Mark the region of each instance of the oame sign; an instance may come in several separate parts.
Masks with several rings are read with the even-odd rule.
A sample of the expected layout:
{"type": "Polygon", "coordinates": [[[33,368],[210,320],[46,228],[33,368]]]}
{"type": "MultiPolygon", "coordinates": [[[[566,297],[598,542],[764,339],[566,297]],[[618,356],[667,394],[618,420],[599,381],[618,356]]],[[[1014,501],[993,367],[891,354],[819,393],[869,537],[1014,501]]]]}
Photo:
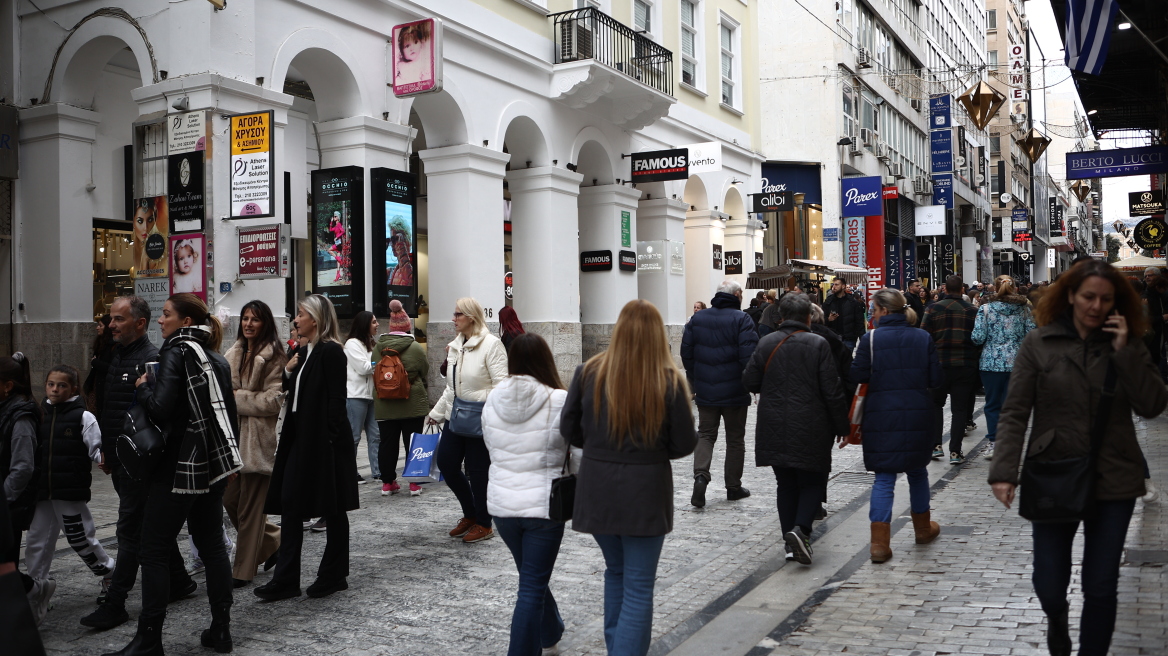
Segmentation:
{"type": "Polygon", "coordinates": [[[880,176],[866,176],[868,177],[845,178],[841,180],[841,214],[845,217],[874,216],[883,214],[882,203],[882,189],[880,176]]]}
{"type": "Polygon", "coordinates": [[[1168,146],[1159,145],[1137,148],[1075,152],[1066,153],[1066,179],[1080,179],[1155,174],[1168,172],[1168,146]]]}

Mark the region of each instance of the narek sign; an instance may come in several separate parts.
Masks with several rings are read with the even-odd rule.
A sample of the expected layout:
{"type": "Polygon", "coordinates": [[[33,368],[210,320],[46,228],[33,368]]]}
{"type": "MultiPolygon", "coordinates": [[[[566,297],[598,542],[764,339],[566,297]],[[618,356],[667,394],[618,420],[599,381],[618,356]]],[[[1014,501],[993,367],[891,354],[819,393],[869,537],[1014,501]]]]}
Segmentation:
{"type": "Polygon", "coordinates": [[[1067,179],[1079,179],[1128,176],[1164,173],[1168,172],[1168,146],[1160,145],[1136,148],[1075,152],[1066,153],[1066,163],[1067,179]]]}
{"type": "Polygon", "coordinates": [[[274,177],[272,173],[272,156],[274,123],[272,110],[230,116],[231,162],[231,218],[249,218],[274,216],[274,177]]]}

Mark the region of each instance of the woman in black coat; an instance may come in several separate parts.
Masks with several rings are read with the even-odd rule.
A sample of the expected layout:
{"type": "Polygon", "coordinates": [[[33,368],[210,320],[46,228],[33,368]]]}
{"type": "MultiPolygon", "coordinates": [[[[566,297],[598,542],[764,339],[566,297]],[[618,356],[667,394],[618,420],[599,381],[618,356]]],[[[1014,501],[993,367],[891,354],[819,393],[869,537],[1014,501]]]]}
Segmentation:
{"type": "Polygon", "coordinates": [[[313,294],[300,301],[294,324],[304,345],[285,366],[286,412],[264,513],[281,516],[281,542],[274,576],[270,582],[255,589],[255,595],[268,602],[300,596],[300,563],[303,539],[302,520],[318,516],[326,525],[326,544],[315,582],[306,589],[309,597],[321,597],[346,589],[349,570],[349,524],[346,512],[359,508],[355,451],[346,411],[346,359],[338,335],[338,323],[333,305],[326,296],[313,294]]]}
{"type": "Polygon", "coordinates": [[[139,559],[142,576],[142,607],[136,637],[123,650],[105,656],[163,654],[161,631],[170,598],[170,557],[184,521],[205,565],[207,590],[212,618],[211,627],[202,633],[202,644],[224,654],[233,649],[229,628],[232,599],[231,564],[223,539],[223,495],[229,477],[242,468],[237,445],[238,425],[229,364],[217,351],[221,343],[222,326],[203,301],[191,293],[173,294],[165,303],[158,321],[165,341],[158,354],[158,369],[151,382],[149,372],[136,381],[135,397],[165,437],[165,450],[151,472],[142,472],[149,490],[143,513],[139,559]]]}

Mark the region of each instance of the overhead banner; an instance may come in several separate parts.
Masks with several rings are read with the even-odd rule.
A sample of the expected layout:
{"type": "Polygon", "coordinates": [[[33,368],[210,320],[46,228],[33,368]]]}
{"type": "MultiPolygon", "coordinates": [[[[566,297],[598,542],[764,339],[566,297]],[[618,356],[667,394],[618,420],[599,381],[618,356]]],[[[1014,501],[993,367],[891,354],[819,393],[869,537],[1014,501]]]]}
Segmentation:
{"type": "Polygon", "coordinates": [[[952,130],[934,130],[930,132],[931,158],[931,172],[936,173],[949,172],[953,171],[953,147],[952,130]]]}
{"type": "Polygon", "coordinates": [[[631,179],[632,183],[676,180],[683,180],[689,178],[688,152],[685,148],[635,153],[631,154],[631,179]]]}
{"type": "Polygon", "coordinates": [[[167,278],[169,267],[168,246],[169,220],[167,196],[136,199],[132,221],[133,239],[133,257],[134,275],[135,279],[152,278],[167,278]]]}
{"type": "Polygon", "coordinates": [[[948,209],[953,209],[953,174],[932,175],[932,182],[933,192],[932,197],[934,204],[942,206],[948,209]]]}
{"type": "Polygon", "coordinates": [[[261,279],[283,277],[290,277],[290,252],[291,246],[289,225],[283,224],[272,224],[237,229],[238,239],[239,266],[237,279],[261,279]]]}
{"type": "Polygon", "coordinates": [[[940,205],[934,205],[930,206],[919,206],[914,208],[915,214],[915,236],[937,236],[946,234],[946,208],[940,205]]]}
{"type": "Polygon", "coordinates": [[[1165,213],[1164,194],[1163,190],[1148,190],[1150,191],[1132,192],[1128,193],[1129,199],[1129,216],[1145,216],[1165,213]]]}
{"type": "Polygon", "coordinates": [[[950,128],[952,126],[951,119],[951,113],[952,95],[945,94],[931,97],[929,102],[930,110],[930,129],[950,128]]]}
{"type": "Polygon", "coordinates": [[[310,229],[313,246],[312,279],[312,292],[327,296],[334,304],[339,318],[351,318],[364,309],[364,234],[363,197],[364,169],[353,166],[311,171],[312,212],[310,229]]]}
{"type": "Polygon", "coordinates": [[[372,213],[372,241],[374,248],[373,313],[387,317],[389,302],[396,299],[401,302],[407,314],[416,318],[417,278],[416,178],[412,173],[383,168],[374,168],[370,170],[372,213]]]}
{"type": "Polygon", "coordinates": [[[200,232],[204,229],[205,206],[205,167],[203,151],[190,151],[182,154],[172,154],[167,159],[167,167],[168,201],[172,232],[200,232]]]}
{"type": "Polygon", "coordinates": [[[882,184],[880,175],[863,177],[845,178],[841,180],[841,214],[846,217],[883,215],[882,184]]]}
{"type": "Polygon", "coordinates": [[[189,293],[196,295],[205,302],[207,301],[206,287],[207,283],[206,268],[207,252],[205,235],[198,233],[174,235],[169,236],[172,262],[170,273],[170,294],[189,293]]]}
{"type": "Polygon", "coordinates": [[[688,156],[688,170],[690,174],[722,171],[722,142],[704,142],[702,143],[691,144],[681,147],[687,150],[688,156]]]}
{"type": "Polygon", "coordinates": [[[1066,157],[1067,180],[1093,178],[1130,176],[1148,174],[1168,173],[1168,146],[1158,145],[1136,148],[1075,152],[1067,152],[1066,157]]]}
{"type": "Polygon", "coordinates": [[[441,91],[442,87],[442,21],[437,18],[428,18],[422,20],[396,25],[392,29],[391,86],[395,97],[406,97],[441,91]]]}
{"type": "Polygon", "coordinates": [[[231,218],[253,218],[274,216],[275,181],[272,170],[274,111],[264,111],[230,116],[231,164],[230,186],[231,192],[231,218]]]}

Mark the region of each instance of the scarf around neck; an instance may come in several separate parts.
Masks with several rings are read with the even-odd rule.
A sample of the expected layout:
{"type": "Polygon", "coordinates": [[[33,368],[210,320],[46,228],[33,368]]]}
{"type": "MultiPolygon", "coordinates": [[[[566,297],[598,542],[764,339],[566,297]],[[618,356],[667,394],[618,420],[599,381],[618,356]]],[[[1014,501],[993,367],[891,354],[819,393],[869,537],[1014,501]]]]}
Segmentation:
{"type": "Polygon", "coordinates": [[[182,439],[172,492],[178,494],[196,494],[208,492],[211,485],[243,468],[238,449],[238,440],[225,404],[224,394],[204,348],[210,331],[201,325],[179,329],[170,340],[173,348],[178,348],[183,358],[187,396],[190,415],[182,439]]]}

